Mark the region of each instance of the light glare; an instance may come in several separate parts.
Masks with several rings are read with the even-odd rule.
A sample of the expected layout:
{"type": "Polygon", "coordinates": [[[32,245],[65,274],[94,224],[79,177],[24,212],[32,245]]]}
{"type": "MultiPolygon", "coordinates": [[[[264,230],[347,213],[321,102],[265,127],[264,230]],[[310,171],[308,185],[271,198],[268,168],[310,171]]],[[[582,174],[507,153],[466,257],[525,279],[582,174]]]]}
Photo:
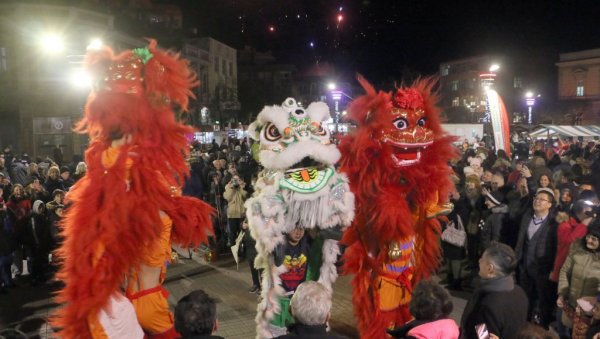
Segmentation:
{"type": "Polygon", "coordinates": [[[327,86],[329,90],[335,90],[336,88],[336,84],[333,82],[329,82],[327,86]]]}
{"type": "Polygon", "coordinates": [[[93,38],[90,43],[87,47],[88,50],[100,50],[103,45],[103,44],[102,40],[98,38],[93,38]]]}
{"type": "Polygon", "coordinates": [[[41,42],[42,48],[43,46],[44,51],[55,54],[60,52],[64,50],[64,43],[62,37],[56,34],[47,34],[42,37],[41,42]]]}
{"type": "Polygon", "coordinates": [[[92,79],[89,73],[87,73],[84,69],[78,68],[77,69],[73,69],[70,76],[70,82],[72,86],[79,88],[91,88],[92,84],[92,79]]]}

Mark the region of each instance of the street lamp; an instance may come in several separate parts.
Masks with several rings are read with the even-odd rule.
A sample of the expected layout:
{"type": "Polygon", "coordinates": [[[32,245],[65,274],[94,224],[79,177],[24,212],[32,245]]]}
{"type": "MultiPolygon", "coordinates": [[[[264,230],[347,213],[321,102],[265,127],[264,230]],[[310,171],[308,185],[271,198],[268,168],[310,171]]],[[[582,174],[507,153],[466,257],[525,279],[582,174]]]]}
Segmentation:
{"type": "Polygon", "coordinates": [[[526,104],[528,108],[528,124],[531,125],[532,123],[532,109],[535,103],[535,98],[534,94],[530,91],[525,94],[526,102],[526,104]]]}
{"type": "Polygon", "coordinates": [[[57,54],[63,51],[65,47],[62,37],[57,34],[50,33],[42,36],[40,42],[42,47],[45,52],[53,54],[57,54]]]}
{"type": "Polygon", "coordinates": [[[330,90],[335,90],[336,88],[336,84],[334,82],[330,82],[327,84],[327,88],[330,90]]]}

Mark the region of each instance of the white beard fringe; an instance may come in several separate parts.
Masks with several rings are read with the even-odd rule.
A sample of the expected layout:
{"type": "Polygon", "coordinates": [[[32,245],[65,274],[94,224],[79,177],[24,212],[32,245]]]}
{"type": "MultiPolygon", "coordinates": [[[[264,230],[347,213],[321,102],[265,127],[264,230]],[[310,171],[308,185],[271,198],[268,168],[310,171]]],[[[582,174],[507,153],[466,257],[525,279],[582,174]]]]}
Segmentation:
{"type": "Polygon", "coordinates": [[[332,284],[336,281],[338,276],[337,269],[335,265],[340,254],[340,249],[337,241],[330,239],[326,239],[323,244],[322,255],[322,264],[320,270],[319,278],[318,282],[322,284],[330,293],[330,298],[332,294],[332,284]]]}
{"type": "MultiPolygon", "coordinates": [[[[324,229],[340,226],[344,228],[350,225],[354,217],[354,196],[349,188],[348,181],[345,175],[336,173],[324,189],[314,194],[303,194],[286,190],[281,190],[278,183],[283,174],[279,173],[264,174],[257,183],[258,190],[252,198],[248,199],[245,205],[251,234],[256,241],[257,257],[255,261],[255,267],[263,269],[261,300],[257,308],[256,325],[256,338],[270,338],[274,336],[273,327],[270,322],[280,311],[279,298],[283,296],[285,292],[281,284],[280,275],[288,270],[285,266],[274,266],[273,253],[276,247],[286,241],[285,234],[290,232],[297,224],[305,228],[312,228],[316,227],[324,229]]],[[[323,244],[322,253],[322,263],[319,269],[319,280],[332,294],[332,285],[338,276],[335,264],[340,253],[337,241],[326,239],[323,244]]]]}

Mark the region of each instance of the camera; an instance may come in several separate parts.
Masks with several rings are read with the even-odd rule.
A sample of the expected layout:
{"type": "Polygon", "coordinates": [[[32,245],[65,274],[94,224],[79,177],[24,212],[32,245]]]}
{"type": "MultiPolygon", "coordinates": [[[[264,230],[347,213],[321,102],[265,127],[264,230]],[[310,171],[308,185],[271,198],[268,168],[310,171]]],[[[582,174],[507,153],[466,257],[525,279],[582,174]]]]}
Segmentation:
{"type": "Polygon", "coordinates": [[[240,185],[239,180],[237,178],[233,178],[231,181],[232,185],[234,188],[238,188],[240,185]]]}

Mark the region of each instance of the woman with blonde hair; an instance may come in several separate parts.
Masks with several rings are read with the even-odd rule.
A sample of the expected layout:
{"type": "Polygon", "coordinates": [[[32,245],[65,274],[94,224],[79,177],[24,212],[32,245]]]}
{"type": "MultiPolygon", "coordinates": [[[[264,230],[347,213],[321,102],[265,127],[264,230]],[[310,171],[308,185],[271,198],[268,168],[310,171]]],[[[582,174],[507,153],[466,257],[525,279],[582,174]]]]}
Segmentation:
{"type": "Polygon", "coordinates": [[[85,175],[87,171],[87,165],[82,161],[77,164],[75,172],[73,176],[73,180],[76,182],[84,176],[86,176],[85,175]]]}
{"type": "Polygon", "coordinates": [[[64,186],[64,184],[60,176],[60,169],[56,166],[52,166],[48,169],[46,181],[44,183],[44,188],[45,188],[47,192],[54,192],[55,189],[59,189],[64,191],[68,191],[67,190],[64,186]]]}

